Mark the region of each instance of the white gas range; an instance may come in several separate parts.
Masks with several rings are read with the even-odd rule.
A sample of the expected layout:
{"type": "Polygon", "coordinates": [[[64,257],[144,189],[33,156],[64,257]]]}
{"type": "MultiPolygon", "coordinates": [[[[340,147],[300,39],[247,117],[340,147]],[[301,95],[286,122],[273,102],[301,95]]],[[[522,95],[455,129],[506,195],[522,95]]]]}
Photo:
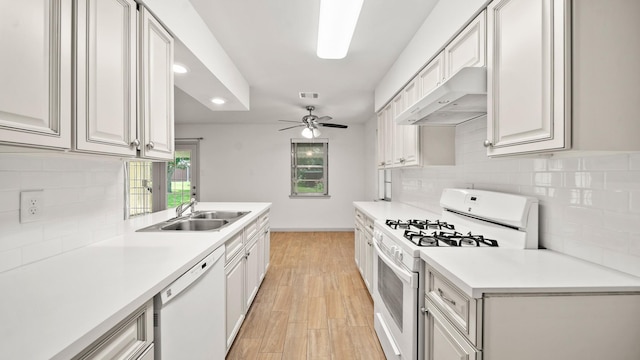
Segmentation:
{"type": "Polygon", "coordinates": [[[418,310],[424,305],[424,266],[420,257],[420,250],[438,251],[441,247],[501,247],[523,249],[538,249],[538,200],[531,197],[471,189],[444,189],[439,203],[443,209],[441,215],[433,214],[433,218],[376,220],[374,227],[373,293],[374,305],[374,325],[387,359],[422,359],[424,352],[423,336],[424,321],[418,310]]]}

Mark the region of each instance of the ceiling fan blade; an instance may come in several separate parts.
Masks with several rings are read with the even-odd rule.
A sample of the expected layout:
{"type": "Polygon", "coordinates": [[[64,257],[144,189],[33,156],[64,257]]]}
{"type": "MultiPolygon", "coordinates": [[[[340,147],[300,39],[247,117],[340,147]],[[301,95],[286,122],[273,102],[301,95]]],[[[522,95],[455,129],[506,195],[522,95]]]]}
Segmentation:
{"type": "Polygon", "coordinates": [[[281,131],[286,130],[298,127],[307,126],[303,124],[299,124],[301,125],[296,125],[280,129],[278,130],[281,131]]]}
{"type": "Polygon", "coordinates": [[[318,123],[318,125],[325,127],[339,128],[343,128],[344,129],[349,128],[347,127],[349,126],[340,124],[326,123],[318,123]]]}
{"type": "Polygon", "coordinates": [[[319,122],[322,121],[327,121],[332,119],[332,117],[328,116],[321,116],[323,117],[319,117],[315,119],[315,120],[319,122]]]}
{"type": "Polygon", "coordinates": [[[286,120],[277,120],[283,122],[299,123],[300,123],[299,119],[298,121],[286,120]]]}

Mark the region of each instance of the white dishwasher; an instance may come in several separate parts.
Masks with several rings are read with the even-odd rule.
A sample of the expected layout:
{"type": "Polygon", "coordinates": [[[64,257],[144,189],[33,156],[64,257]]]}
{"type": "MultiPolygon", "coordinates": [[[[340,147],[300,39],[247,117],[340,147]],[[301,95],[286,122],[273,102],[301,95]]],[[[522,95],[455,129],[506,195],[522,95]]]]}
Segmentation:
{"type": "Polygon", "coordinates": [[[224,262],[225,247],[221,246],[167,287],[154,298],[155,311],[155,360],[174,360],[187,359],[194,360],[217,359],[224,359],[226,351],[225,308],[225,298],[224,293],[225,285],[224,262]]]}

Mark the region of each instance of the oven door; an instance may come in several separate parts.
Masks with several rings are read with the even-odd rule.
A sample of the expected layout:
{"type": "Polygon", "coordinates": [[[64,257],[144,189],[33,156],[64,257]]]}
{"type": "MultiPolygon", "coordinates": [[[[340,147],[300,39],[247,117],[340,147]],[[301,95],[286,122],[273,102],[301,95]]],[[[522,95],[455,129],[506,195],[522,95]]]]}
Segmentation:
{"type": "Polygon", "coordinates": [[[373,284],[374,290],[374,326],[387,359],[418,359],[418,324],[419,318],[418,314],[419,302],[419,278],[418,273],[410,271],[405,267],[398,264],[389,256],[391,252],[384,244],[374,240],[373,284]]]}

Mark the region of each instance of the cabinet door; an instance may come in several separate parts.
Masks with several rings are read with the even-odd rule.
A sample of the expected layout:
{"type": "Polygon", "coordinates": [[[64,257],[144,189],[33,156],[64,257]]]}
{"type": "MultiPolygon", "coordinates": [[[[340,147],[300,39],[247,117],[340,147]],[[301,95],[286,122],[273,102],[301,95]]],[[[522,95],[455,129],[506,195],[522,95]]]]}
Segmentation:
{"type": "Polygon", "coordinates": [[[364,273],[364,281],[371,296],[373,296],[372,289],[373,291],[373,242],[372,235],[369,231],[364,231],[365,236],[364,243],[366,244],[365,249],[365,254],[362,255],[365,259],[364,264],[365,262],[364,268],[365,266],[364,273]]]}
{"type": "Polygon", "coordinates": [[[431,302],[427,299],[425,302],[425,312],[426,317],[425,322],[425,360],[481,360],[481,353],[470,344],[445,318],[443,314],[439,312],[431,302]]]}
{"type": "Polygon", "coordinates": [[[244,253],[241,253],[228,264],[225,266],[226,286],[226,325],[227,351],[231,346],[240,327],[244,319],[245,311],[244,291],[245,271],[245,260],[244,253]]]}
{"type": "Polygon", "coordinates": [[[51,1],[47,0],[34,0],[18,2],[4,1],[0,2],[0,45],[2,52],[0,59],[0,142],[59,148],[70,148],[71,144],[72,74],[72,0],[51,1]]]}
{"type": "Polygon", "coordinates": [[[569,49],[565,29],[569,22],[568,0],[544,0],[540,1],[518,0],[496,0],[487,7],[488,29],[488,110],[487,138],[488,156],[566,148],[570,146],[569,137],[569,84],[568,57],[569,49]]]}
{"type": "Polygon", "coordinates": [[[418,78],[414,78],[402,91],[404,102],[403,111],[404,111],[414,105],[418,101],[419,97],[419,93],[418,78]]]}
{"type": "Polygon", "coordinates": [[[264,256],[265,248],[265,240],[266,232],[262,228],[257,236],[258,237],[257,244],[257,255],[258,287],[260,283],[261,284],[263,279],[265,275],[265,260],[264,256]]]}
{"type": "Polygon", "coordinates": [[[395,118],[405,110],[403,94],[401,93],[395,97],[392,102],[392,112],[391,125],[393,129],[393,137],[391,138],[391,142],[393,150],[393,167],[403,166],[404,161],[403,156],[403,150],[404,126],[400,126],[396,124],[395,118]]]}
{"type": "Polygon", "coordinates": [[[137,11],[135,2],[131,0],[112,0],[96,1],[80,0],[76,3],[77,9],[77,84],[76,101],[77,107],[75,141],[75,149],[82,151],[100,152],[132,156],[137,154],[136,133],[137,120],[136,107],[137,11]]]}
{"type": "Polygon", "coordinates": [[[259,260],[258,241],[253,242],[253,244],[248,246],[246,254],[245,293],[245,309],[249,309],[257,293],[259,286],[259,260]]]}
{"type": "Polygon", "coordinates": [[[392,104],[389,104],[384,110],[384,120],[385,124],[384,141],[385,146],[384,147],[385,156],[384,159],[385,167],[392,167],[394,162],[393,159],[394,149],[393,145],[395,128],[396,126],[393,120],[393,113],[392,104]]]}
{"type": "Polygon", "coordinates": [[[174,83],[172,70],[174,46],[172,37],[152,15],[146,9],[141,8],[140,13],[141,39],[140,93],[140,123],[142,136],[140,148],[142,157],[154,159],[170,160],[174,159],[174,83]]]}
{"type": "Polygon", "coordinates": [[[264,270],[265,276],[270,264],[270,229],[268,226],[265,228],[264,249],[264,270]]]}
{"type": "MultiPolygon", "coordinates": [[[[464,67],[481,67],[485,66],[485,41],[486,39],[485,14],[484,10],[453,40],[446,47],[444,51],[445,61],[445,77],[448,79],[464,67]]],[[[517,36],[517,34],[512,35],[517,36]]]]}
{"type": "Polygon", "coordinates": [[[412,125],[406,125],[402,126],[397,126],[403,129],[402,148],[403,148],[402,157],[404,166],[414,166],[420,164],[420,149],[419,134],[420,127],[412,125]]]}
{"type": "Polygon", "coordinates": [[[355,226],[354,237],[354,255],[356,265],[360,271],[361,268],[360,265],[360,244],[361,240],[362,226],[360,222],[356,220],[355,226]]]}
{"type": "Polygon", "coordinates": [[[432,60],[419,74],[417,78],[418,84],[418,93],[419,99],[427,95],[441,84],[444,79],[444,53],[440,53],[437,57],[432,60]]]}
{"type": "Polygon", "coordinates": [[[384,168],[385,164],[385,149],[386,143],[385,145],[386,133],[386,124],[385,119],[386,111],[382,110],[377,115],[377,164],[378,168],[384,168]]]}

